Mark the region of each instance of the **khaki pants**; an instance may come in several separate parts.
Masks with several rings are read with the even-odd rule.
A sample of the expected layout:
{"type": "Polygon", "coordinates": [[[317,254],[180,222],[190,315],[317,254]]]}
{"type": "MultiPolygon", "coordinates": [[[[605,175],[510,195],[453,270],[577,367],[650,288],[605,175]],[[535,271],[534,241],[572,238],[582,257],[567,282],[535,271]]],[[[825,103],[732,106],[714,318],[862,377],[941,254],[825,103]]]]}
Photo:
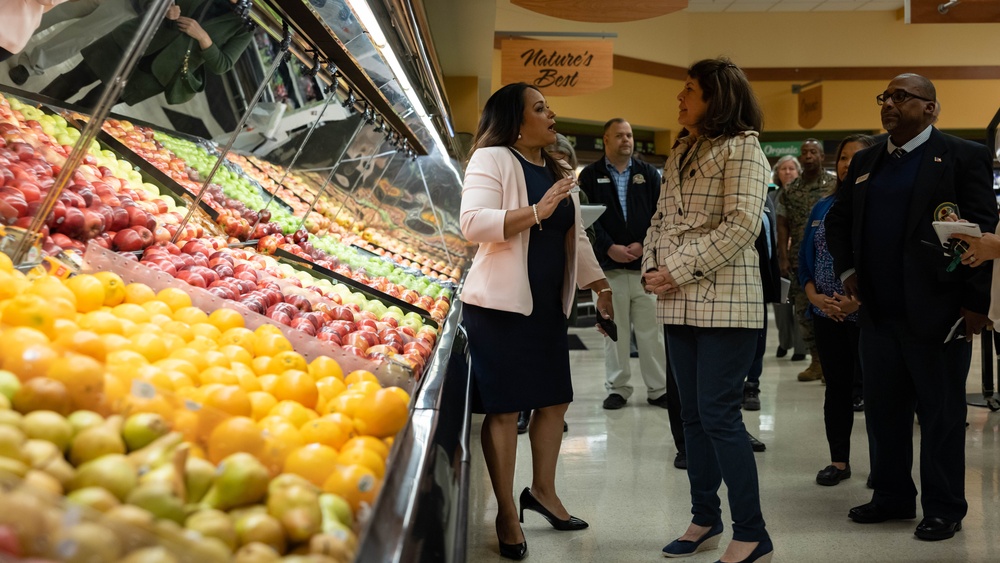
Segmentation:
{"type": "Polygon", "coordinates": [[[614,320],[618,328],[618,343],[605,337],[606,388],[609,394],[618,394],[628,400],[633,391],[630,381],[632,375],[630,363],[630,327],[634,329],[639,356],[641,374],[647,388],[647,399],[658,399],[666,393],[666,356],[663,330],[656,317],[656,295],[646,294],[642,286],[640,272],[627,270],[610,270],[605,272],[613,293],[614,320]]]}

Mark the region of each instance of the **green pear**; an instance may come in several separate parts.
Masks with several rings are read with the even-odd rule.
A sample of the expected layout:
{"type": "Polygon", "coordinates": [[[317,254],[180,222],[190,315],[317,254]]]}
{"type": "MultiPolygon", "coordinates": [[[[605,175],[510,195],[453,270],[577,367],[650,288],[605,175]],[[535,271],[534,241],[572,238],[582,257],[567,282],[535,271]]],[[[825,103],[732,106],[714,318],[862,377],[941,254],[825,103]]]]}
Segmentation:
{"type": "Polygon", "coordinates": [[[24,445],[27,441],[27,437],[21,429],[13,426],[5,425],[0,425],[0,458],[6,458],[23,463],[27,463],[29,461],[23,450],[24,445]]]}
{"type": "Polygon", "coordinates": [[[281,560],[280,552],[270,545],[258,542],[252,542],[242,546],[234,555],[233,563],[268,563],[277,562],[281,560]]]}
{"type": "Polygon", "coordinates": [[[76,470],[61,456],[54,457],[43,466],[38,468],[56,478],[62,485],[64,489],[68,489],[76,474],[76,470]]]}
{"type": "Polygon", "coordinates": [[[126,503],[145,509],[159,519],[171,520],[181,524],[185,521],[187,514],[183,500],[176,496],[171,483],[159,481],[141,483],[133,489],[126,499],[126,503]]]}
{"type": "Polygon", "coordinates": [[[294,543],[303,542],[322,531],[322,518],[317,504],[316,506],[300,506],[284,511],[280,519],[279,519],[286,532],[287,537],[294,543]]]}
{"type": "Polygon", "coordinates": [[[244,546],[255,543],[267,545],[282,554],[286,548],[285,532],[280,522],[275,518],[265,512],[258,511],[239,516],[234,516],[238,544],[244,546]]]}
{"type": "Polygon", "coordinates": [[[69,454],[69,459],[76,467],[93,460],[109,454],[124,454],[126,450],[125,445],[121,437],[121,431],[122,417],[116,415],[108,418],[102,424],[85,429],[73,438],[69,454]]]}
{"type": "Polygon", "coordinates": [[[23,417],[22,428],[29,439],[45,440],[52,443],[58,447],[60,451],[66,451],[73,437],[73,428],[70,422],[60,414],[53,411],[41,410],[28,413],[23,417]]]}
{"type": "Polygon", "coordinates": [[[127,552],[153,545],[157,539],[153,533],[155,529],[155,520],[152,514],[138,507],[126,504],[109,508],[100,518],[99,522],[115,532],[122,547],[123,551],[127,552]]]}
{"type": "Polygon", "coordinates": [[[28,439],[22,447],[22,452],[27,458],[27,462],[34,468],[39,469],[46,466],[53,459],[62,457],[62,452],[57,445],[49,441],[34,439],[28,439]]]}
{"type": "Polygon", "coordinates": [[[185,472],[184,476],[187,493],[187,502],[192,503],[196,503],[200,502],[212,485],[215,477],[216,467],[210,462],[205,459],[189,456],[185,465],[185,472]]]}
{"type": "Polygon", "coordinates": [[[73,491],[66,496],[66,502],[80,506],[84,506],[97,511],[104,513],[115,507],[120,505],[119,500],[113,495],[105,489],[100,487],[86,487],[73,491]]]}
{"type": "Polygon", "coordinates": [[[206,507],[227,510],[259,502],[265,496],[270,477],[266,468],[255,458],[249,454],[240,452],[231,455],[221,461],[217,469],[217,474],[212,486],[200,503],[206,507]]]}
{"type": "Polygon", "coordinates": [[[19,430],[21,430],[23,422],[23,415],[17,411],[11,410],[0,410],[0,426],[11,426],[19,430]]]}
{"type": "Polygon", "coordinates": [[[131,552],[124,558],[117,563],[179,563],[177,559],[165,548],[160,546],[142,548],[131,552]]]}
{"type": "Polygon", "coordinates": [[[237,548],[237,534],[233,522],[227,514],[219,510],[209,509],[207,510],[200,510],[190,515],[183,524],[187,529],[199,532],[202,536],[215,538],[223,542],[231,552],[237,548]]]}
{"type": "Polygon", "coordinates": [[[70,484],[69,490],[75,490],[87,487],[96,486],[103,487],[116,496],[119,500],[124,501],[137,483],[137,476],[135,470],[124,455],[116,454],[110,454],[90,461],[77,468],[76,473],[70,484]]]}
{"type": "Polygon", "coordinates": [[[350,504],[341,496],[331,493],[322,493],[319,498],[320,509],[323,517],[323,529],[324,533],[328,533],[334,529],[333,521],[349,529],[353,526],[353,513],[350,504]],[[330,530],[327,529],[329,524],[330,530]]]}
{"type": "Polygon", "coordinates": [[[133,452],[146,446],[169,432],[170,428],[166,420],[159,413],[137,413],[128,417],[125,421],[122,430],[122,436],[129,452],[133,452]]]}
{"type": "Polygon", "coordinates": [[[67,418],[73,428],[73,435],[74,437],[84,430],[101,424],[105,420],[103,416],[95,412],[86,410],[79,410],[70,414],[67,418]]]}
{"type": "Polygon", "coordinates": [[[323,533],[314,535],[309,541],[310,553],[314,555],[320,555],[332,558],[337,561],[353,561],[354,554],[347,539],[339,535],[323,533]]]}
{"type": "Polygon", "coordinates": [[[128,460],[139,472],[144,473],[172,460],[173,452],[176,447],[182,443],[183,439],[183,435],[179,432],[171,432],[154,440],[144,447],[128,454],[128,460]]]}
{"type": "Polygon", "coordinates": [[[50,555],[62,561],[73,563],[79,563],[101,561],[116,561],[121,555],[121,550],[115,534],[104,526],[90,522],[82,522],[71,527],[62,529],[51,542],[52,551],[50,555]]]}
{"type": "Polygon", "coordinates": [[[284,490],[293,486],[301,486],[315,491],[319,495],[319,489],[305,478],[295,474],[289,473],[283,473],[271,480],[268,486],[268,496],[277,494],[284,490]]]}

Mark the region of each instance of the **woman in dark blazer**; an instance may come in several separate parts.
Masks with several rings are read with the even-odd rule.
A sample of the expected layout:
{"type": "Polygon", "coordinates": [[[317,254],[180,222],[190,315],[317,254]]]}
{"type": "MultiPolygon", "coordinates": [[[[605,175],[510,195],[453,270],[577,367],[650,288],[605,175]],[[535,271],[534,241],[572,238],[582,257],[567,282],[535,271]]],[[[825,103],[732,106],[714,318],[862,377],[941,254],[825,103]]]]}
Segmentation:
{"type": "MultiPolygon", "coordinates": [[[[138,63],[121,94],[121,101],[133,105],[163,92],[169,104],[178,104],[188,101],[204,88],[204,70],[220,75],[232,69],[236,61],[253,39],[240,16],[230,8],[237,0],[175,0],[175,5],[168,10],[163,23],[152,39],[144,55],[138,63]]],[[[61,75],[42,90],[41,94],[64,101],[70,99],[83,88],[95,82],[106,84],[111,78],[125,51],[140,25],[141,18],[135,18],[122,24],[83,50],[83,61],[73,69],[61,75]]],[[[94,107],[104,89],[99,84],[77,103],[85,107],[94,107]]],[[[148,4],[150,0],[139,0],[139,4],[148,4]]]]}

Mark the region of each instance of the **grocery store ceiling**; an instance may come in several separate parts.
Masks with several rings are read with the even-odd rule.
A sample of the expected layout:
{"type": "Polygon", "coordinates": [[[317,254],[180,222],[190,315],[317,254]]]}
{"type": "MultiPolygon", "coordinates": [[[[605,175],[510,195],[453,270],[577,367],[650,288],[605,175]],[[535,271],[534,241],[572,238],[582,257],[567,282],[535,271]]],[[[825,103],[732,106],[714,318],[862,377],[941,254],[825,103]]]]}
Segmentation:
{"type": "Polygon", "coordinates": [[[812,11],[889,11],[903,8],[904,0],[688,0],[687,12],[734,12],[787,11],[791,12],[812,11]]]}

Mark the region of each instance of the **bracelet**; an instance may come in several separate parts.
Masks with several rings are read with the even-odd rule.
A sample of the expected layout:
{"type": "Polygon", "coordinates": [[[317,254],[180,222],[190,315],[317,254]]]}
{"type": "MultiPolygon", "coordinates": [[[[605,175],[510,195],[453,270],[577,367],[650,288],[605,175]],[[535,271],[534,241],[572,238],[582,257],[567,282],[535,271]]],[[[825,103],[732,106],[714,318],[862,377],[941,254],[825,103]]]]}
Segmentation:
{"type": "Polygon", "coordinates": [[[599,295],[606,292],[610,293],[612,292],[612,288],[608,287],[602,289],[597,292],[598,294],[599,295]]]}
{"type": "Polygon", "coordinates": [[[533,203],[532,208],[532,209],[536,225],[540,226],[539,227],[540,232],[542,229],[541,223],[537,212],[537,205],[533,203]]]}

